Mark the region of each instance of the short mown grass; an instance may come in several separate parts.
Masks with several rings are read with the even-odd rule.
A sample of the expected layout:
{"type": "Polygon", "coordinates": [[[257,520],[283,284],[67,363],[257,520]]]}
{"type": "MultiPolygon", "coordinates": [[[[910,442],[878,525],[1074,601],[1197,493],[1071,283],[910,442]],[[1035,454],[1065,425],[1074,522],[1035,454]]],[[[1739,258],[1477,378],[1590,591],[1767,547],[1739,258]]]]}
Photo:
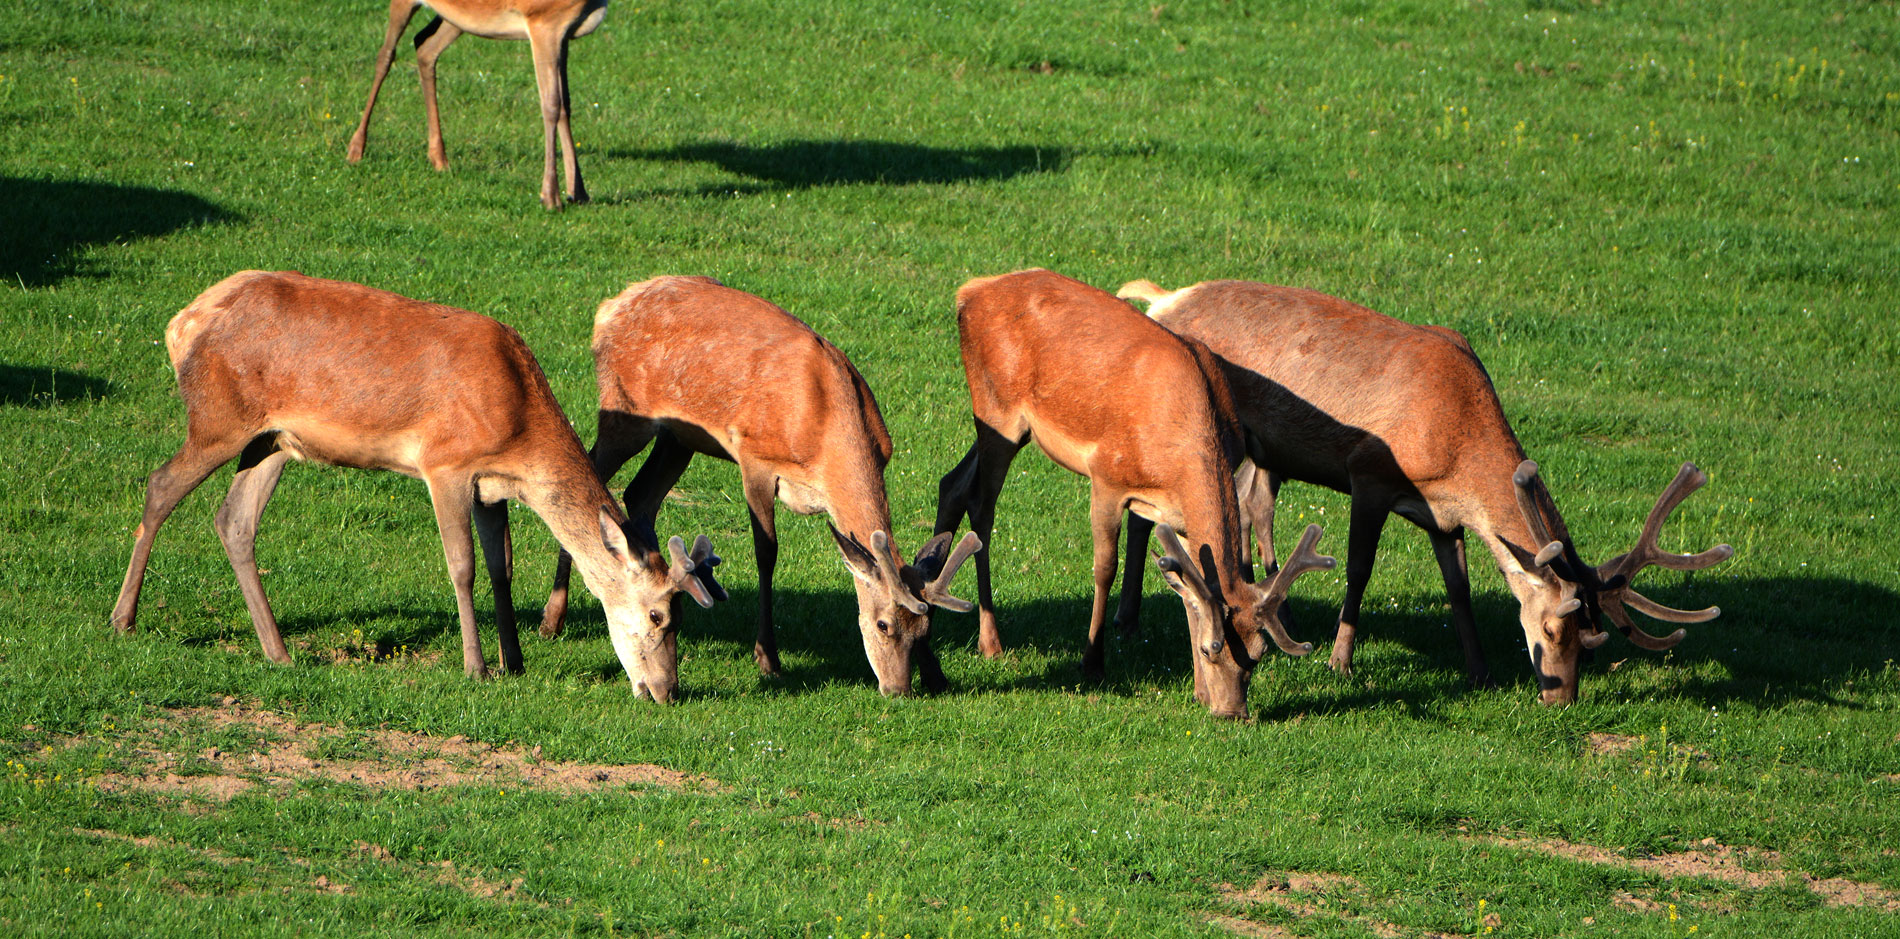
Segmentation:
{"type": "MultiPolygon", "coordinates": [[[[0,756],[0,932],[12,935],[1013,935],[1892,936],[1900,886],[1900,671],[1895,310],[1900,308],[1900,20],[1891,4],[1217,2],[1026,4],[960,0],[886,10],[845,3],[618,4],[572,51],[575,129],[594,203],[556,214],[539,209],[540,125],[525,44],[462,39],[440,67],[451,171],[429,169],[407,42],[359,166],[343,161],[384,19],[373,4],[15,0],[0,18],[0,756]],[[1666,656],[1612,641],[1586,670],[1580,705],[1538,708],[1509,593],[1474,551],[1475,606],[1500,689],[1469,691],[1427,541],[1404,523],[1387,527],[1354,677],[1281,655],[1253,676],[1250,723],[1213,722],[1192,699],[1180,604],[1152,577],[1141,637],[1113,645],[1105,682],[1082,682],[1089,553],[1085,482],[1028,453],[1013,468],[993,542],[1006,655],[977,656],[974,617],[939,614],[934,630],[954,691],[938,698],[880,699],[855,634],[850,584],[821,521],[783,514],[778,607],[786,678],[761,681],[748,654],[757,595],[746,517],[730,465],[696,462],[659,528],[715,539],[732,601],[686,620],[682,703],[663,709],[632,700],[590,598],[560,641],[527,640],[528,674],[479,684],[463,679],[439,545],[423,486],[402,477],[294,466],[264,520],[258,555],[297,665],[266,665],[210,523],[229,471],[184,502],[159,540],[136,636],[106,628],[149,473],[181,442],[184,419],[160,339],[167,319],[206,286],[241,268],[295,269],[489,313],[525,335],[585,439],[592,439],[591,310],[630,281],[662,273],[708,274],[777,302],[845,349],[876,391],[897,445],[887,476],[901,548],[929,535],[937,482],[972,439],[950,297],[968,277],[1044,265],[1100,286],[1236,277],[1312,287],[1468,336],[1590,560],[1622,552],[1679,463],[1693,459],[1713,480],[1670,520],[1667,546],[1736,545],[1735,559],[1699,575],[1645,574],[1660,601],[1724,609],[1666,656]],[[315,759],[374,759],[376,728],[482,741],[580,764],[657,763],[717,784],[560,793],[495,784],[419,791],[295,778],[219,801],[101,785],[142,771],[139,748],[160,740],[187,783],[217,769],[199,753],[257,747],[257,730],[168,719],[228,699],[339,729],[315,759]],[[1771,885],[1587,861],[1525,846],[1562,842],[1636,859],[1732,849],[1771,885]],[[1255,884],[1300,873],[1337,875],[1338,889],[1247,900],[1255,884]],[[1850,903],[1810,888],[1831,877],[1869,888],[1850,903]]],[[[532,624],[554,560],[545,527],[516,512],[519,616],[532,624]]],[[[1345,497],[1292,484],[1281,518],[1328,526],[1322,550],[1344,554],[1345,497]]],[[[1338,572],[1298,583],[1296,634],[1325,645],[1344,585],[1338,572]]]]}

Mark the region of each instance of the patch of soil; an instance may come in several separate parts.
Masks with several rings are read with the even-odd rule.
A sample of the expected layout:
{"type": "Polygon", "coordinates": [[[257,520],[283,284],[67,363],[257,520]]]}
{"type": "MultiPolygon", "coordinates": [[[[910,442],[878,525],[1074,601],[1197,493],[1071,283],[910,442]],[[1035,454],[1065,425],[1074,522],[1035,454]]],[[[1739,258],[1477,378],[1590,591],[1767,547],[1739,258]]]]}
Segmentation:
{"type": "Polygon", "coordinates": [[[1255,939],[1298,939],[1299,935],[1281,926],[1225,915],[1211,915],[1206,919],[1210,924],[1237,935],[1251,937],[1255,939]]]}
{"type": "Polygon", "coordinates": [[[97,777],[102,791],[139,791],[217,802],[227,801],[257,785],[276,786],[317,778],[372,787],[417,790],[476,785],[570,793],[641,786],[706,791],[719,790],[716,780],[651,764],[610,765],[541,761],[539,746],[529,751],[472,741],[460,735],[444,739],[404,731],[378,730],[347,736],[337,728],[314,722],[301,722],[270,711],[247,707],[229,699],[220,707],[175,709],[142,734],[124,738],[126,753],[149,767],[137,775],[110,773],[97,777]],[[189,760],[158,746],[157,738],[185,725],[210,727],[217,730],[238,729],[263,739],[258,752],[235,754],[210,747],[189,760]],[[332,740],[347,740],[349,753],[369,751],[372,756],[329,759],[311,756],[332,740]]]}
{"type": "MultiPolygon", "coordinates": [[[[1353,912],[1353,907],[1364,908],[1372,903],[1369,891],[1355,878],[1337,872],[1294,872],[1268,873],[1245,891],[1230,884],[1219,884],[1216,889],[1224,899],[1242,905],[1271,904],[1302,918],[1329,915],[1354,923],[1384,939],[1394,939],[1407,933],[1404,927],[1367,912],[1353,912]]],[[[1279,937],[1293,934],[1279,927],[1231,917],[1214,916],[1208,922],[1242,935],[1279,937]],[[1253,932],[1249,929],[1263,929],[1267,932],[1253,932]]],[[[1436,933],[1423,933],[1429,939],[1447,939],[1436,933]]]]}
{"type": "Polygon", "coordinates": [[[1584,751],[1586,755],[1601,756],[1617,755],[1633,750],[1639,745],[1640,737],[1603,732],[1588,734],[1585,741],[1584,751]]]}
{"type": "MultiPolygon", "coordinates": [[[[1819,878],[1801,871],[1781,867],[1782,857],[1779,852],[1722,845],[1710,837],[1690,850],[1650,857],[1628,857],[1605,849],[1556,839],[1495,836],[1478,839],[1495,844],[1588,863],[1643,871],[1667,877],[1699,877],[1723,881],[1750,889],[1766,889],[1795,879],[1829,905],[1900,912],[1900,893],[1878,885],[1841,878],[1819,878]]],[[[1633,896],[1625,903],[1619,894],[1618,904],[1642,909],[1644,903],[1654,904],[1633,896]]]]}

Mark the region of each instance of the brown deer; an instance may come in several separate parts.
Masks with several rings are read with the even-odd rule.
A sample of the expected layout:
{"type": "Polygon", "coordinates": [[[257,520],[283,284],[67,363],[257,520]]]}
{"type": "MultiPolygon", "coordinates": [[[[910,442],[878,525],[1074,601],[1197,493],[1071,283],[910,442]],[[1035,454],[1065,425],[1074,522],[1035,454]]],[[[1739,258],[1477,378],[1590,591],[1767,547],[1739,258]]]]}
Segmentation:
{"type": "Polygon", "coordinates": [[[515,331],[491,318],[358,285],[285,273],[245,271],[210,287],[170,321],[166,347],[187,409],[187,440],[150,478],[132,557],[110,622],[122,633],[133,630],[139,593],[156,532],[178,503],[222,465],[237,458],[239,467],[215,523],[267,658],[289,663],[253,554],[257,523],[289,459],[356,468],[394,470],[427,483],[457,602],[467,674],[486,675],[472,598],[471,517],[478,532],[494,594],[502,668],[517,673],[523,669],[511,598],[512,556],[506,499],[521,500],[548,524],[557,541],[579,558],[584,579],[602,600],[613,644],[636,693],[665,704],[676,693],[679,592],[708,607],[721,592],[711,573],[718,560],[702,534],[689,556],[680,537],[671,538],[663,555],[648,533],[632,530],[596,477],[533,356],[515,331]]]}
{"type": "MultiPolygon", "coordinates": [[[[1665,517],[1707,477],[1686,463],[1648,517],[1634,550],[1594,569],[1583,564],[1546,487],[1515,437],[1484,367],[1461,334],[1439,326],[1410,324],[1314,291],[1238,281],[1205,282],[1170,293],[1145,280],[1123,285],[1118,296],[1146,301],[1153,320],[1211,347],[1230,383],[1257,470],[1241,472],[1242,500],[1268,571],[1274,562],[1271,532],[1274,499],[1281,482],[1290,477],[1351,494],[1346,590],[1330,665],[1349,674],[1360,608],[1385,520],[1393,512],[1427,531],[1442,574],[1472,683],[1491,682],[1472,618],[1463,532],[1469,528],[1490,550],[1520,606],[1520,621],[1545,704],[1576,700],[1581,649],[1597,647],[1607,636],[1596,625],[1606,613],[1628,639],[1646,650],[1670,649],[1686,635],[1682,629],[1660,639],[1636,627],[1621,607],[1625,604],[1661,620],[1691,624],[1715,618],[1718,607],[1686,612],[1658,605],[1629,588],[1629,580],[1646,565],[1689,571],[1714,565],[1733,554],[1726,544],[1692,556],[1658,550],[1656,540],[1665,517]]],[[[1123,598],[1128,623],[1140,595],[1137,586],[1123,598]]]]}
{"type": "MultiPolygon", "coordinates": [[[[1311,526],[1290,563],[1264,588],[1247,580],[1232,471],[1241,458],[1241,433],[1224,380],[1206,347],[1180,339],[1104,292],[1044,269],[971,280],[956,293],[960,344],[976,427],[976,441],[961,462],[942,479],[936,529],[948,534],[966,514],[972,530],[989,546],[998,498],[1014,455],[1032,439],[1058,465],[1089,478],[1095,594],[1082,670],[1093,679],[1102,676],[1105,648],[1104,623],[1123,511],[1159,525],[1166,554],[1156,562],[1187,608],[1197,698],[1219,717],[1245,718],[1247,683],[1269,637],[1286,653],[1304,656],[1313,646],[1291,640],[1278,617],[1291,581],[1304,571],[1332,567],[1333,559],[1313,554],[1319,526],[1311,526]]],[[[976,553],[980,613],[979,649],[991,657],[1001,652],[991,589],[988,546],[976,553]]]]}
{"type": "Polygon", "coordinates": [[[569,202],[582,203],[589,201],[580,172],[571,127],[567,59],[568,41],[592,32],[604,18],[608,0],[391,0],[385,39],[376,60],[371,88],[363,115],[348,144],[347,160],[354,165],[364,156],[370,119],[382,84],[393,63],[397,43],[417,9],[425,5],[437,15],[415,37],[417,65],[424,96],[429,158],[437,170],[447,170],[448,161],[441,131],[435,84],[435,60],[463,32],[490,39],[529,40],[544,126],[545,157],[541,201],[549,210],[562,207],[556,174],[557,140],[561,149],[569,202]]]}
{"type": "MultiPolygon", "coordinates": [[[[778,555],[774,500],[801,514],[825,513],[856,587],[862,643],[884,695],[909,695],[913,655],[929,691],[941,691],[948,684],[928,643],[930,606],[966,613],[974,606],[947,593],[957,569],[979,544],[971,534],[952,551],[948,534],[929,541],[908,566],[898,561],[883,476],[893,445],[869,386],[844,354],[795,317],[765,300],[704,277],[662,276],[635,284],[601,304],[595,320],[593,346],[600,396],[597,439],[591,454],[600,479],[607,482],[651,441],[652,450],[624,493],[632,518],[650,522],[695,453],[735,462],[750,515],[759,573],[759,616],[754,658],[763,675],[780,674],[771,588],[778,555]]],[[[565,612],[569,556],[561,554],[541,634],[558,635],[565,612]]]]}

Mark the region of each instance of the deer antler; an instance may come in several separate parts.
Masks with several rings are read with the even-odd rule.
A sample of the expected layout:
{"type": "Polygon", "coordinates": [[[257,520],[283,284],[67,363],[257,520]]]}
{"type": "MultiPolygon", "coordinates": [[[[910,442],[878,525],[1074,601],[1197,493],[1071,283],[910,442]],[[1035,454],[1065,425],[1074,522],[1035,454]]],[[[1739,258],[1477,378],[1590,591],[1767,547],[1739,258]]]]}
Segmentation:
{"type": "Polygon", "coordinates": [[[872,532],[871,537],[872,554],[880,575],[894,600],[914,614],[922,615],[928,612],[929,604],[922,598],[916,596],[903,581],[901,574],[903,566],[896,558],[887,533],[881,529],[872,532]]]}
{"type": "Polygon", "coordinates": [[[677,535],[668,539],[667,546],[670,563],[668,575],[671,581],[703,607],[710,608],[714,602],[728,598],[726,593],[713,577],[713,568],[721,561],[712,552],[710,540],[703,534],[696,540],[692,555],[688,555],[683,539],[677,535]]]}
{"type": "Polygon", "coordinates": [[[1656,619],[1680,623],[1700,623],[1714,619],[1721,611],[1716,605],[1697,611],[1679,610],[1662,605],[1632,590],[1629,582],[1637,572],[1650,565],[1684,571],[1704,569],[1728,559],[1734,553],[1731,545],[1721,544],[1697,554],[1674,554],[1660,549],[1656,541],[1663,523],[1682,500],[1707,483],[1707,476],[1691,463],[1684,463],[1675,478],[1658,499],[1648,516],[1634,548],[1595,568],[1595,577],[1601,584],[1601,602],[1604,610],[1627,638],[1642,648],[1659,651],[1674,647],[1687,633],[1680,628],[1668,636],[1656,637],[1636,627],[1622,606],[1627,605],[1656,619]]]}
{"type": "Polygon", "coordinates": [[[975,532],[967,532],[946,558],[942,555],[948,545],[950,532],[943,532],[935,536],[919,552],[913,565],[926,577],[927,581],[921,593],[922,598],[930,604],[961,613],[972,611],[976,606],[970,602],[953,596],[948,591],[960,566],[976,551],[982,547],[982,542],[975,532]]]}
{"type": "MultiPolygon", "coordinates": [[[[1300,576],[1311,571],[1333,569],[1337,564],[1336,558],[1318,554],[1314,549],[1322,533],[1321,525],[1308,524],[1295,550],[1265,587],[1266,597],[1262,604],[1276,611],[1287,598],[1292,582],[1300,576]]],[[[1286,632],[1277,615],[1270,615],[1265,620],[1269,631],[1280,648],[1289,654],[1305,656],[1313,647],[1310,642],[1295,642],[1286,632]]]]}

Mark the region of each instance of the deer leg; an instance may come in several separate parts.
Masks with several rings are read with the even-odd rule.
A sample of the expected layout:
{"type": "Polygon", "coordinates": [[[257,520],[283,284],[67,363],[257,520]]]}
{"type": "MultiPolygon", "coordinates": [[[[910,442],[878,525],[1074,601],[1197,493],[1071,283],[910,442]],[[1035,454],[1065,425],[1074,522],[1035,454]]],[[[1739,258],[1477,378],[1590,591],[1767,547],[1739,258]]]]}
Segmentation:
{"type": "MultiPolygon", "coordinates": [[[[655,434],[650,422],[630,418],[623,413],[603,410],[597,415],[598,438],[590,454],[596,473],[604,485],[610,482],[624,464],[643,449],[655,434]]],[[[572,557],[563,548],[559,553],[550,595],[544,608],[540,634],[545,638],[554,638],[562,632],[568,602],[572,557]]]]}
{"type": "Polygon", "coordinates": [[[149,476],[141,521],[136,531],[133,552],[110,621],[115,630],[122,633],[134,631],[138,602],[152,547],[159,529],[180,501],[221,466],[241,454],[245,442],[218,441],[211,443],[192,439],[188,436],[186,444],[164,464],[149,476]]]}
{"type": "Polygon", "coordinates": [[[291,662],[263,587],[254,556],[254,545],[259,520],[280,478],[290,453],[276,449],[275,434],[253,440],[244,450],[225,501],[214,518],[214,525],[237,579],[251,619],[265,655],[271,661],[283,664],[291,662]]]}
{"type": "Polygon", "coordinates": [[[1368,583],[1383,526],[1389,513],[1386,504],[1356,492],[1351,501],[1347,566],[1347,584],[1333,649],[1329,663],[1333,670],[1343,675],[1350,675],[1353,652],[1362,599],[1368,583]]]}
{"type": "MultiPolygon", "coordinates": [[[[1252,482],[1240,499],[1240,511],[1244,526],[1251,527],[1254,539],[1258,546],[1262,578],[1270,580],[1279,570],[1276,551],[1272,539],[1273,523],[1278,492],[1284,481],[1283,476],[1256,468],[1252,482]]],[[[1299,632],[1293,616],[1290,599],[1282,603],[1278,612],[1280,622],[1289,635],[1299,632]]],[[[1243,545],[1247,541],[1243,534],[1243,545]]]]}
{"type": "Polygon", "coordinates": [[[981,540],[983,547],[975,553],[979,599],[979,625],[978,648],[986,657],[994,658],[1002,652],[993,601],[990,561],[993,550],[992,536],[996,505],[1011,463],[1023,443],[1009,440],[986,425],[979,424],[976,441],[966,462],[972,463],[968,475],[971,485],[965,500],[971,528],[981,540]]]}
{"type": "Polygon", "coordinates": [[[418,0],[391,0],[389,18],[384,42],[378,53],[374,67],[372,83],[362,117],[347,146],[346,159],[351,164],[359,162],[364,154],[371,116],[381,87],[393,63],[397,44],[419,4],[418,0]]]}
{"type": "Polygon", "coordinates": [[[472,513],[493,594],[501,667],[510,674],[522,674],[526,669],[519,642],[511,588],[513,572],[512,542],[506,499],[484,504],[478,499],[472,503],[472,513]]]}
{"type": "Polygon", "coordinates": [[[474,565],[471,520],[474,495],[472,482],[464,478],[431,477],[427,480],[449,575],[455,594],[461,633],[465,672],[469,677],[482,678],[488,675],[481,648],[473,602],[474,565]]]}
{"type": "Polygon", "coordinates": [[[1093,551],[1092,569],[1094,588],[1087,646],[1081,664],[1083,676],[1091,680],[1101,680],[1105,670],[1105,630],[1108,602],[1116,572],[1124,498],[1118,493],[1105,492],[1098,486],[1092,486],[1090,516],[1093,551]]]}
{"type": "Polygon", "coordinates": [[[782,675],[775,635],[772,586],[778,555],[775,515],[777,477],[772,471],[753,466],[742,467],[744,496],[749,510],[758,574],[759,610],[753,658],[762,676],[775,677],[782,675]]]}
{"type": "Polygon", "coordinates": [[[1470,588],[1463,527],[1450,532],[1427,529],[1445,584],[1454,627],[1464,652],[1469,681],[1475,687],[1489,687],[1493,685],[1480,643],[1471,609],[1470,588]]]}
{"type": "Polygon", "coordinates": [[[1132,638],[1140,633],[1139,615],[1148,544],[1154,523],[1131,512],[1127,519],[1126,552],[1126,565],[1123,577],[1121,599],[1114,621],[1123,638],[1132,638]]]}
{"type": "Polygon", "coordinates": [[[577,163],[572,150],[571,131],[568,127],[567,99],[565,86],[566,25],[530,27],[529,36],[544,129],[544,175],[540,199],[547,209],[559,209],[563,205],[557,177],[558,142],[564,142],[568,148],[567,165],[570,188],[577,183],[577,163]]]}
{"type": "Polygon", "coordinates": [[[429,159],[437,170],[446,170],[449,165],[442,136],[437,101],[435,74],[436,61],[445,49],[462,34],[461,28],[438,16],[423,28],[415,38],[418,72],[424,96],[429,159]]]}

